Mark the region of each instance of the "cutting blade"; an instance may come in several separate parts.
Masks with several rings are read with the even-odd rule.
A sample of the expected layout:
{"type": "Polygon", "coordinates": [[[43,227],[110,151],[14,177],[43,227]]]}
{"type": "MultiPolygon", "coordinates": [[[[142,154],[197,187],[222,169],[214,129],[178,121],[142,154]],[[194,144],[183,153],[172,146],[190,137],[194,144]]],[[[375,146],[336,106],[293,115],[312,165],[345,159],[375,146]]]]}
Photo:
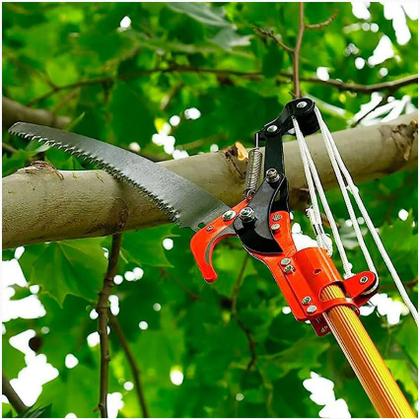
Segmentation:
{"type": "Polygon", "coordinates": [[[171,171],[143,157],[113,145],[81,135],[41,125],[22,122],[17,122],[10,128],[9,132],[29,140],[33,139],[65,151],[73,155],[95,163],[114,177],[132,184],[136,187],[166,213],[170,220],[177,223],[182,227],[189,227],[196,231],[204,224],[207,224],[230,208],[221,201],[217,199],[195,184],[171,171]]]}

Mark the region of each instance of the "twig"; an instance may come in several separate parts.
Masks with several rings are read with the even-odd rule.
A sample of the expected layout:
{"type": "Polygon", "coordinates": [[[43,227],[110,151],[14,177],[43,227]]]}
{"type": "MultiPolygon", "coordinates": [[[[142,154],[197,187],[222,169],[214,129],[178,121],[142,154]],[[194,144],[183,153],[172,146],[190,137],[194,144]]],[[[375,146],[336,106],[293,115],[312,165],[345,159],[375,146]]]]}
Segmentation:
{"type": "Polygon", "coordinates": [[[2,142],[2,149],[8,152],[13,154],[14,153],[18,151],[17,149],[16,149],[12,146],[4,142],[2,142]]]}
{"type": "Polygon", "coordinates": [[[237,311],[237,300],[240,289],[242,285],[247,264],[250,255],[246,254],[237,277],[234,284],[232,291],[231,300],[231,311],[232,315],[235,319],[239,327],[244,333],[247,339],[250,353],[250,359],[247,366],[248,372],[255,364],[257,359],[256,348],[256,342],[249,328],[245,324],[239,317],[237,311]]]}
{"type": "Polygon", "coordinates": [[[13,388],[9,381],[3,373],[2,375],[2,391],[3,393],[7,398],[10,404],[15,410],[18,414],[19,415],[23,413],[28,410],[28,406],[25,405],[19,396],[13,388]]]}
{"type": "Polygon", "coordinates": [[[119,257],[122,235],[121,233],[117,233],[112,236],[112,243],[108,261],[108,267],[104,279],[102,288],[100,292],[96,308],[98,315],[98,331],[100,339],[100,351],[101,355],[100,370],[100,387],[98,408],[102,418],[108,417],[107,403],[108,385],[108,372],[110,359],[108,334],[107,330],[108,322],[109,298],[113,285],[113,279],[116,273],[119,257]]]}
{"type": "Polygon", "coordinates": [[[259,36],[263,38],[267,38],[271,39],[278,45],[283,49],[288,52],[293,52],[293,48],[292,48],[282,41],[282,39],[278,36],[280,35],[275,34],[274,31],[268,29],[262,28],[256,26],[255,25],[254,30],[259,36]]]}
{"type": "Polygon", "coordinates": [[[301,98],[301,92],[299,76],[299,70],[300,52],[305,28],[304,17],[304,3],[300,1],[299,6],[299,19],[298,30],[295,47],[293,51],[293,86],[294,94],[295,98],[301,98]]]}
{"type": "Polygon", "coordinates": [[[336,10],[329,18],[322,22],[321,22],[314,24],[305,24],[305,29],[313,30],[317,30],[322,29],[329,25],[334,21],[338,14],[338,10],[336,10]]]}
{"type": "Polygon", "coordinates": [[[119,341],[124,352],[130,367],[132,374],[134,382],[134,386],[139,404],[140,409],[143,417],[146,418],[150,417],[147,405],[144,394],[143,387],[141,380],[141,372],[135,357],[132,352],[124,333],[119,322],[117,318],[110,313],[109,319],[112,330],[114,331],[119,341]]]}
{"type": "Polygon", "coordinates": [[[354,122],[351,126],[353,128],[360,124],[365,118],[381,106],[386,104],[387,102],[387,100],[390,95],[389,93],[385,95],[384,95],[378,103],[371,109],[354,122]]]}
{"type": "MultiPolygon", "coordinates": [[[[112,76],[83,80],[73,83],[57,87],[36,98],[28,102],[27,106],[32,106],[54,95],[61,91],[91,85],[109,83],[118,80],[129,80],[159,72],[166,73],[174,72],[185,73],[198,73],[240,77],[252,79],[259,79],[263,77],[262,72],[249,72],[237,70],[224,69],[204,68],[189,66],[175,66],[166,68],[156,68],[149,70],[141,70],[130,74],[120,75],[116,77],[112,76]]],[[[342,91],[348,91],[369,94],[373,92],[387,89],[394,91],[405,86],[418,83],[418,75],[414,74],[401,79],[369,85],[364,85],[356,83],[348,83],[338,80],[331,79],[327,80],[322,80],[316,77],[301,77],[300,80],[305,82],[329,85],[334,87],[342,91]]],[[[282,72],[278,75],[289,79],[293,79],[293,73],[282,72]]]]}

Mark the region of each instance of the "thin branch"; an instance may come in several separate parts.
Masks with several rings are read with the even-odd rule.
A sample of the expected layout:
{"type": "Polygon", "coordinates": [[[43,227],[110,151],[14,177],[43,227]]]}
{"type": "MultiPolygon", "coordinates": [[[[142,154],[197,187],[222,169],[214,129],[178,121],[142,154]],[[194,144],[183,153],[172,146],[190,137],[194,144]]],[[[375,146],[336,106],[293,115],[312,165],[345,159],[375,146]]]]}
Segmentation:
{"type": "Polygon", "coordinates": [[[25,405],[19,396],[13,388],[9,381],[3,373],[2,375],[2,391],[3,393],[7,398],[10,404],[14,409],[17,413],[19,415],[23,413],[28,410],[29,407],[25,405]]]}
{"type": "Polygon", "coordinates": [[[390,95],[389,94],[385,94],[381,99],[375,106],[363,115],[353,123],[352,123],[351,127],[353,128],[357,126],[369,115],[380,107],[386,104],[387,102],[387,100],[390,95]]]}
{"type": "Polygon", "coordinates": [[[297,37],[295,47],[293,51],[293,75],[292,79],[294,88],[293,89],[295,98],[299,98],[302,96],[301,92],[299,76],[299,70],[300,52],[305,28],[304,17],[304,3],[300,1],[299,6],[299,20],[297,37]]]}
{"type": "Polygon", "coordinates": [[[4,142],[2,142],[2,148],[3,150],[12,154],[18,151],[17,149],[16,149],[12,146],[11,145],[4,142]]]}
{"type": "MultiPolygon", "coordinates": [[[[112,83],[118,80],[130,80],[160,72],[165,73],[183,73],[214,74],[216,75],[241,77],[253,80],[257,80],[263,77],[262,73],[257,71],[251,72],[227,69],[204,68],[189,66],[178,66],[180,65],[166,68],[156,68],[148,70],[142,70],[123,75],[115,76],[109,76],[84,80],[54,88],[42,95],[31,100],[26,106],[32,106],[64,90],[73,89],[96,84],[112,83]]],[[[316,77],[301,77],[300,80],[305,82],[329,85],[343,91],[348,91],[369,94],[373,92],[387,89],[394,91],[405,86],[418,83],[418,75],[414,74],[401,79],[369,85],[364,85],[356,83],[347,83],[340,80],[328,79],[330,80],[322,80],[316,77]]],[[[293,79],[293,73],[282,72],[278,75],[289,79],[293,79]]]]}
{"type": "Polygon", "coordinates": [[[114,331],[119,341],[124,352],[130,367],[132,373],[136,395],[138,400],[141,413],[142,417],[146,418],[150,417],[148,407],[146,402],[142,383],[141,378],[141,372],[136,359],[132,352],[128,342],[117,318],[110,313],[109,319],[112,330],[114,331]]]}
{"type": "Polygon", "coordinates": [[[273,30],[262,28],[255,26],[254,31],[261,37],[265,39],[270,39],[272,40],[283,49],[288,52],[293,52],[293,48],[292,48],[282,41],[282,40],[277,33],[276,35],[273,30]]]}
{"type": "Polygon", "coordinates": [[[109,298],[113,285],[113,279],[116,273],[119,257],[122,235],[120,232],[113,235],[111,249],[108,258],[108,267],[104,279],[102,288],[100,292],[96,308],[98,315],[98,331],[100,339],[100,351],[101,355],[100,370],[100,387],[98,408],[102,418],[108,417],[107,400],[109,379],[108,374],[110,358],[108,331],[107,332],[108,324],[109,298]]]}
{"type": "Polygon", "coordinates": [[[336,10],[329,18],[322,22],[321,22],[314,24],[305,24],[305,29],[314,30],[319,30],[324,28],[331,24],[334,21],[338,14],[338,10],[336,10]]]}

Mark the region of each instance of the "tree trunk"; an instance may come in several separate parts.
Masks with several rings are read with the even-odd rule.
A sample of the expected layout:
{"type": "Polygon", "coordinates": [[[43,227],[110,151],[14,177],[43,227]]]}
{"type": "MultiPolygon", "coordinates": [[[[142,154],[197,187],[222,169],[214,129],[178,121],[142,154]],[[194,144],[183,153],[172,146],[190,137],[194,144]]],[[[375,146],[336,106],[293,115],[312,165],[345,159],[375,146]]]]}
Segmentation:
{"type": "MultiPolygon", "coordinates": [[[[122,219],[126,219],[125,229],[133,229],[167,222],[167,218],[133,187],[117,181],[103,171],[57,171],[47,165],[27,167],[3,179],[3,247],[8,248],[31,243],[113,234],[117,231],[122,219]]],[[[336,132],[334,136],[339,151],[356,181],[378,178],[417,163],[417,115],[413,113],[384,124],[357,128],[336,132]]],[[[159,163],[199,185],[229,205],[233,205],[241,201],[247,160],[236,146],[228,150],[159,163]]],[[[307,198],[305,180],[297,143],[293,141],[284,144],[286,171],[289,180],[292,208],[305,203],[307,198]]],[[[335,179],[321,138],[319,134],[308,137],[308,143],[326,190],[335,185],[335,179]]]]}

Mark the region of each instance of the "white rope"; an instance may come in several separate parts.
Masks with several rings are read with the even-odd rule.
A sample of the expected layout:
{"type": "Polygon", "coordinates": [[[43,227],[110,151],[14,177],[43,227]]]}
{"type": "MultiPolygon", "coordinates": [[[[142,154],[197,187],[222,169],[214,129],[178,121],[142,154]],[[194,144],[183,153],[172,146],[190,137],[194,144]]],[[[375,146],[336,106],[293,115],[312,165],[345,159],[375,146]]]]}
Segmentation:
{"type": "MultiPolygon", "coordinates": [[[[418,313],[415,306],[411,301],[397,272],[388,254],[361,198],[358,189],[354,183],[352,178],[342,159],[329,130],[323,119],[319,110],[315,107],[315,113],[322,132],[324,141],[338,181],[343,194],[343,198],[348,206],[346,200],[350,201],[348,196],[347,189],[351,192],[362,216],[375,243],[387,268],[404,302],[408,308],[417,325],[418,323],[418,313]],[[345,194],[342,187],[344,185],[343,174],[348,187],[346,189],[344,186],[345,194]]],[[[355,225],[352,218],[353,227],[358,226],[357,219],[355,225]]],[[[370,271],[377,272],[369,266],[370,271]]],[[[366,247],[365,250],[369,254],[366,247]]],[[[360,246],[363,252],[363,247],[360,246]]]]}
{"type": "MultiPolygon", "coordinates": [[[[312,178],[314,182],[331,229],[343,267],[344,273],[344,278],[347,278],[353,275],[351,270],[352,266],[348,259],[333,215],[327,200],[316,166],[313,160],[305,139],[296,120],[292,118],[298,143],[305,171],[305,175],[307,178],[308,187],[310,191],[311,201],[314,194],[315,194],[315,190],[311,195],[311,188],[313,184],[312,178]],[[308,166],[310,171],[310,177],[307,173],[305,166],[308,166]],[[308,181],[308,176],[312,180],[308,181]]],[[[332,254],[332,249],[329,244],[329,253],[332,254]]],[[[309,217],[311,220],[310,212],[308,212],[309,217]]]]}

